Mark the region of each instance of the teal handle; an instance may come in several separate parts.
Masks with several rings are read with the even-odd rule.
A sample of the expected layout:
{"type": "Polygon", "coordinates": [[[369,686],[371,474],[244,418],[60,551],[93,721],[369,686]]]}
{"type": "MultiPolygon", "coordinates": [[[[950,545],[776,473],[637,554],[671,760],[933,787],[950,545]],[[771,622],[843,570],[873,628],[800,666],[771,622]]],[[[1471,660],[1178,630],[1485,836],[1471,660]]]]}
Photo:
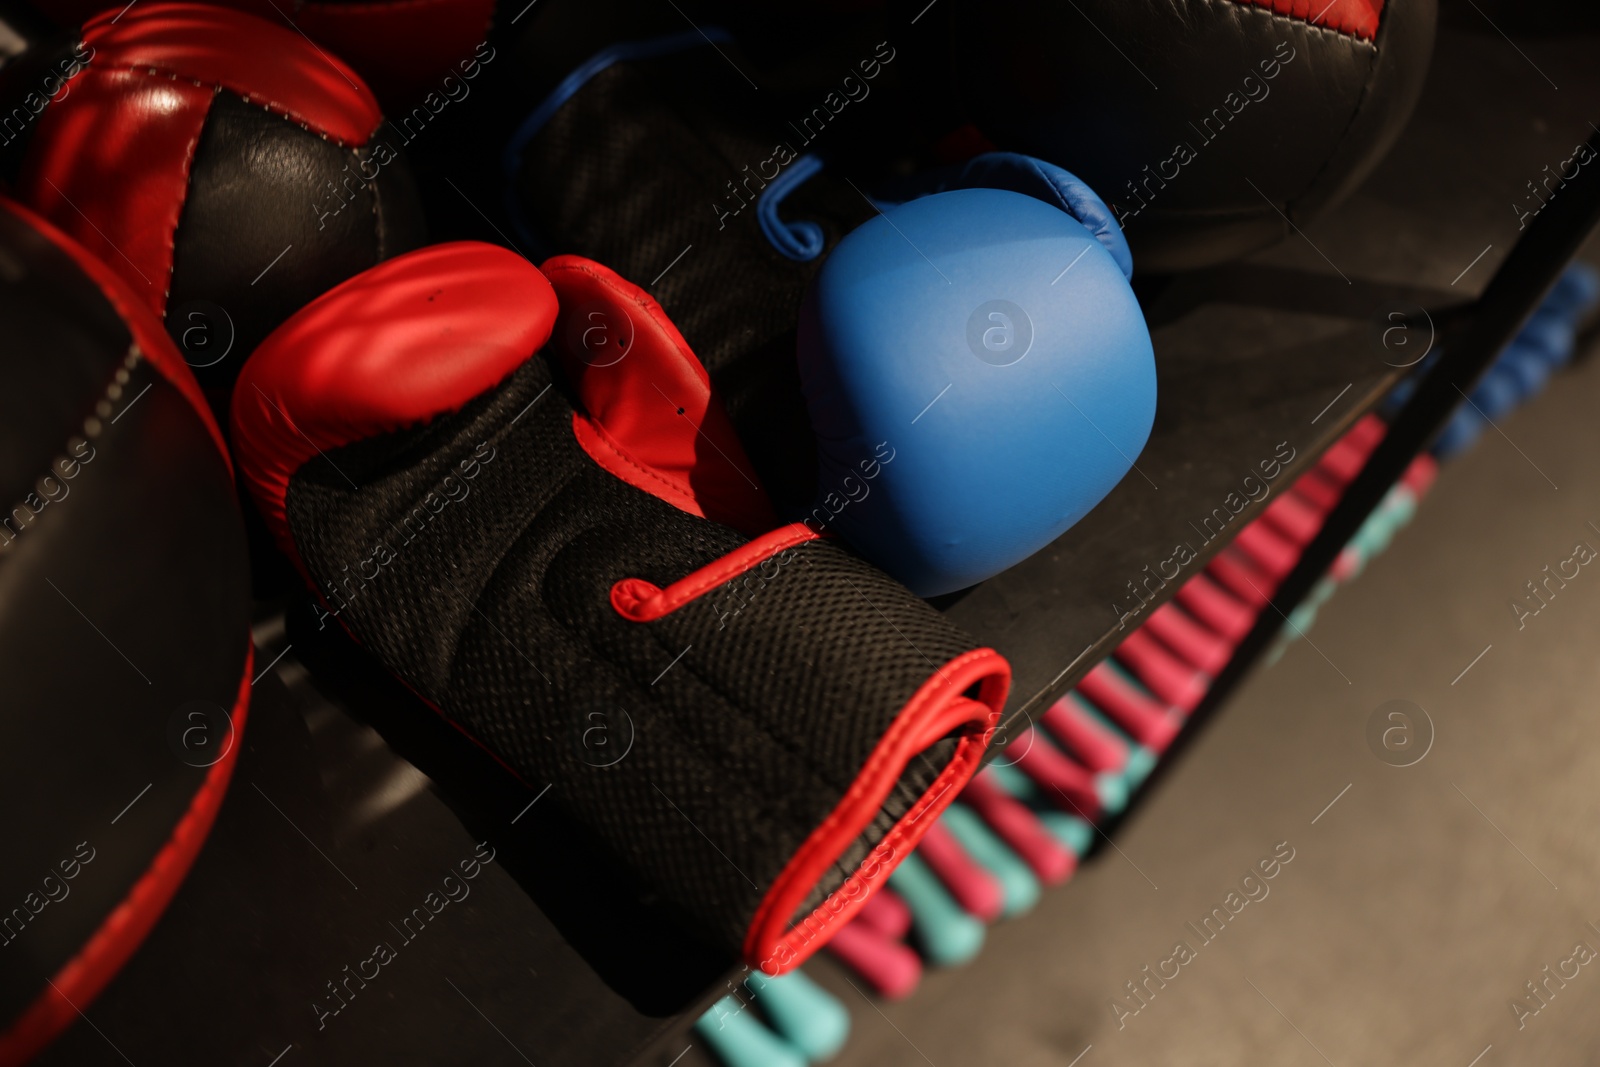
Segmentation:
{"type": "Polygon", "coordinates": [[[787,1041],[764,1026],[752,1010],[732,996],[725,996],[695,1022],[694,1030],[729,1067],[807,1067],[807,1059],[787,1041]]]}
{"type": "Polygon", "coordinates": [[[1031,803],[1041,799],[1040,792],[1034,780],[1014,764],[1001,762],[996,760],[983,770],[1004,790],[1025,803],[1031,803]]]}
{"type": "Polygon", "coordinates": [[[1039,818],[1049,832],[1080,858],[1086,854],[1093,843],[1095,831],[1091,824],[1080,817],[1059,811],[1048,811],[1040,813],[1039,818]]]}
{"type": "MultiPolygon", "coordinates": [[[[940,818],[942,822],[974,861],[991,873],[1001,885],[1004,902],[1002,916],[1008,918],[1025,913],[1037,903],[1041,892],[1040,884],[1030,868],[993,832],[976,812],[961,803],[951,805],[940,818]]],[[[1031,785],[1031,780],[1016,772],[1031,785]]],[[[1008,787],[1002,779],[1002,788],[1008,787]]]]}
{"type": "Polygon", "coordinates": [[[1154,768],[1159,757],[1151,750],[1130,740],[1128,760],[1122,772],[1130,790],[1136,789],[1145,779],[1154,768]]]}
{"type": "Polygon", "coordinates": [[[754,970],[743,983],[756,996],[756,1002],[773,1027],[809,1060],[815,1062],[831,1059],[843,1046],[850,1032],[850,1015],[844,1005],[800,970],[775,978],[754,970]]]}
{"type": "Polygon", "coordinates": [[[938,879],[920,858],[913,853],[890,875],[889,883],[903,898],[912,912],[913,928],[926,958],[935,965],[952,966],[968,962],[981,949],[985,935],[985,925],[961,909],[948,894],[938,879]]]}
{"type": "Polygon", "coordinates": [[[1095,776],[1095,790],[1103,811],[1108,814],[1118,813],[1126,807],[1129,797],[1129,784],[1122,772],[1103,772],[1095,776]]]}

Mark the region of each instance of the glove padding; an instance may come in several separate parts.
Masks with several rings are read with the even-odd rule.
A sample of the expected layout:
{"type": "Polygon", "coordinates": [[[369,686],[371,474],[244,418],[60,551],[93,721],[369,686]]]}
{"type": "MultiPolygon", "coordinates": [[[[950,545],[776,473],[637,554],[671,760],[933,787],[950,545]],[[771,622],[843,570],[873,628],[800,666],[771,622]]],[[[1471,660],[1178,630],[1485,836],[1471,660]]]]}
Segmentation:
{"type": "Polygon", "coordinates": [[[279,541],[337,619],[395,675],[527,782],[540,782],[651,890],[676,906],[702,935],[773,974],[795,967],[853,914],[972,775],[1004,701],[1010,668],[884,574],[800,524],[770,529],[770,508],[699,363],[657,305],[640,290],[588,260],[560,256],[540,271],[506,249],[464,242],[404,255],[345,282],[289,320],[253,354],[234,396],[233,431],[244,478],[279,541]],[[585,747],[597,723],[607,727],[609,746],[585,747]]]}

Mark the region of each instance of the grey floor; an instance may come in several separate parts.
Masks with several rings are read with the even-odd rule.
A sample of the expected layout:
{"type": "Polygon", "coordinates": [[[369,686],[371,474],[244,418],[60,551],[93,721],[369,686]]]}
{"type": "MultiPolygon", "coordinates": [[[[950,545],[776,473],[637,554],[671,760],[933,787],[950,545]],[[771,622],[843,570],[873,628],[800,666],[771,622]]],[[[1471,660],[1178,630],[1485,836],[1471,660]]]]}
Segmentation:
{"type": "Polygon", "coordinates": [[[1590,361],[1487,435],[1445,470],[1415,520],[1365,573],[1333,599],[1305,640],[1249,679],[1109,849],[1027,916],[991,929],[987,949],[968,967],[931,974],[908,1002],[873,1006],[827,960],[811,969],[852,1007],[855,1031],[838,1064],[1040,1067],[1195,1064],[1353,1065],[1592,1064],[1600,1060],[1600,961],[1565,963],[1579,943],[1600,950],[1600,564],[1586,567],[1521,628],[1509,602],[1584,541],[1600,550],[1600,361],[1590,361]],[[1403,769],[1379,761],[1364,737],[1371,713],[1394,698],[1425,708],[1436,736],[1422,760],[1403,769]],[[1189,931],[1282,841],[1294,857],[1209,945],[1189,931]],[[1185,939],[1195,955],[1136,1015],[1119,1016],[1110,1005],[1147,964],[1154,970],[1185,939]],[[1508,1004],[1548,967],[1577,973],[1521,1022],[1508,1004]]]}

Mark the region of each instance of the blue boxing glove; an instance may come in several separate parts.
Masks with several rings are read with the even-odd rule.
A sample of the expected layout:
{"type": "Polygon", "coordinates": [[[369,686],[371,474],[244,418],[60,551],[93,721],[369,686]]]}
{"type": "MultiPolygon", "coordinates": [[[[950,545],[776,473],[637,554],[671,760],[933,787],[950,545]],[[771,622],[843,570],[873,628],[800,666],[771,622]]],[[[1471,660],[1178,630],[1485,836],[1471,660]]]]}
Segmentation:
{"type": "MultiPolygon", "coordinates": [[[[756,474],[786,515],[841,538],[863,556],[925,597],[979,583],[1044,547],[1085,514],[1126,474],[1147,439],[1155,409],[1154,363],[1147,330],[1128,282],[1132,259],[1111,211],[1089,187],[1065,170],[1026,156],[997,152],[906,181],[889,202],[863,203],[857,185],[824,163],[828,144],[803,123],[774,145],[770,110],[750,99],[734,62],[696,33],[614,44],[583,60],[561,55],[563,34],[529,34],[529,70],[572,70],[526,118],[505,154],[514,217],[553,249],[585,255],[647,285],[716,385],[756,474]]],[[[886,43],[876,67],[895,55],[886,43]]]]}
{"type": "Polygon", "coordinates": [[[801,379],[818,449],[818,495],[806,520],[837,533],[861,554],[924,597],[959,590],[1010,567],[1053,541],[1098,503],[1127,472],[1149,436],[1157,398],[1150,336],[1130,285],[1131,257],[1111,214],[1092,191],[1066,171],[1024,156],[994,153],[931,181],[931,193],[887,208],[843,238],[820,269],[802,310],[798,342],[801,379]]]}

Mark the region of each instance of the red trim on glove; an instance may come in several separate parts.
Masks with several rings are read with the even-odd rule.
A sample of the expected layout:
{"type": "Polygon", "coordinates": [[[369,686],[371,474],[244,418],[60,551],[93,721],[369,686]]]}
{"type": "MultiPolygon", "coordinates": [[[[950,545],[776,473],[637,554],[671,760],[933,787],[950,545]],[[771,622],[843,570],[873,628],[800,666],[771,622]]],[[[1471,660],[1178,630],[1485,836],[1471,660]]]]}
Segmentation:
{"type": "Polygon", "coordinates": [[[1265,8],[1280,16],[1297,19],[1369,42],[1374,40],[1380,23],[1385,0],[1234,0],[1238,3],[1265,8]]]}
{"type": "Polygon", "coordinates": [[[173,266],[175,234],[187,194],[193,158],[215,95],[213,89],[144,70],[103,70],[95,65],[73,77],[68,95],[42,112],[16,184],[19,197],[103,260],[158,314],[164,314],[173,266]]]}
{"type": "Polygon", "coordinates": [[[364,145],[382,120],[375,98],[354,73],[293,30],[238,12],[205,4],[167,3],[104,11],[85,25],[83,41],[89,60],[39,118],[17,182],[18,196],[104,260],[159,314],[165,314],[170,285],[176,232],[187,196],[195,152],[217,91],[227,90],[343,146],[364,145]]]}
{"type": "Polygon", "coordinates": [[[87,71],[151,71],[210,88],[221,87],[345,146],[363,146],[383,118],[373,94],[350,67],[293,29],[239,11],[199,3],[161,3],[103,12],[84,25],[84,42],[95,49],[87,71]]]}
{"type": "Polygon", "coordinates": [[[55,988],[46,988],[0,1036],[0,1067],[20,1067],[68,1027],[118,972],[141,943],[173,897],[209,833],[226,792],[242,741],[250,697],[253,654],[253,646],[247,652],[231,719],[234,731],[232,748],[211,767],[170,836],[116,908],[109,913],[83,947],[50,980],[55,988]]]}
{"type": "Polygon", "coordinates": [[[540,267],[557,293],[561,309],[551,347],[578,395],[582,412],[574,418],[574,433],[586,453],[601,467],[619,479],[686,512],[734,527],[749,535],[772,529],[779,522],[705,369],[658,303],[641,289],[600,264],[578,256],[564,255],[546,260],[540,267]]]}
{"type": "Polygon", "coordinates": [[[291,476],[312,457],[347,444],[425,423],[459,408],[496,386],[546,344],[556,320],[556,294],[539,270],[508,249],[477,242],[457,242],[425,248],[388,260],[344,282],[308,305],[268,336],[247,361],[234,392],[230,422],[244,480],[282,550],[306,573],[287,525],[285,501],[291,476]]]}
{"type": "Polygon", "coordinates": [[[644,623],[657,620],[790,548],[825,536],[803,523],[793,523],[774,530],[753,540],[663,589],[643,579],[626,577],[611,588],[610,599],[613,608],[627,620],[644,623]]]}
{"type": "Polygon", "coordinates": [[[913,695],[885,733],[836,808],[797,851],[769,889],[755,915],[744,944],[745,961],[771,975],[783,974],[800,965],[827,941],[833,930],[849,921],[868,898],[911,851],[978,768],[985,747],[998,724],[1010,683],[1010,665],[992,649],[982,648],[965,653],[940,668],[913,695]],[[956,730],[961,734],[953,757],[920,798],[867,855],[843,884],[800,922],[791,921],[799,906],[880,813],[885,799],[900,780],[908,763],[926,748],[956,730]],[[978,700],[962,695],[977,684],[978,700]]]}

